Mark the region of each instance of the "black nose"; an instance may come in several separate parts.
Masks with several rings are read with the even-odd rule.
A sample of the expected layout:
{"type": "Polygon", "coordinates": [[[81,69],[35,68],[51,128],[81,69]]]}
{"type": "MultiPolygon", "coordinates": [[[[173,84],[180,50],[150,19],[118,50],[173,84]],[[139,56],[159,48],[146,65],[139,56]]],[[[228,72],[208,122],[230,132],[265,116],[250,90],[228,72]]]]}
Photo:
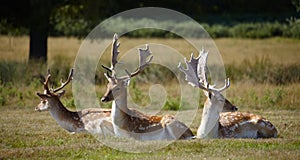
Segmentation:
{"type": "Polygon", "coordinates": [[[107,102],[108,101],[108,97],[105,97],[105,96],[101,98],[101,102],[107,102]]]}
{"type": "Polygon", "coordinates": [[[235,106],[234,109],[234,111],[238,111],[238,107],[235,106]]]}

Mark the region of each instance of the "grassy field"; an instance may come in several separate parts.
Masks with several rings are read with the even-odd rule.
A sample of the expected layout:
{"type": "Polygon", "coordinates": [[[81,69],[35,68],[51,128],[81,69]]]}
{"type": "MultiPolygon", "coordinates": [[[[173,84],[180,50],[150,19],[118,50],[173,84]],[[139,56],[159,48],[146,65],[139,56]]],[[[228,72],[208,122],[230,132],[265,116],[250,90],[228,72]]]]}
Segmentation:
{"type": "MultiPolygon", "coordinates": [[[[279,38],[263,39],[224,39],[216,39],[215,42],[222,56],[223,60],[225,64],[238,63],[242,62],[245,59],[254,59],[254,57],[268,56],[273,63],[288,64],[298,63],[300,56],[298,52],[300,49],[300,45],[299,47],[300,40],[294,39],[279,38]]],[[[0,36],[0,60],[4,60],[25,61],[28,59],[29,41],[28,37],[14,37],[0,36]]],[[[49,60],[55,60],[55,57],[61,57],[68,58],[72,61],[76,55],[81,44],[82,40],[77,39],[73,38],[49,38],[48,43],[49,60]]],[[[188,43],[179,39],[130,39],[121,37],[120,42],[122,43],[122,47],[120,47],[120,51],[126,51],[133,48],[138,44],[153,43],[167,44],[174,48],[184,55],[188,55],[195,50],[191,49],[188,43]]],[[[109,51],[107,49],[107,54],[109,51]]]]}
{"type": "MultiPolygon", "coordinates": [[[[226,139],[177,141],[164,148],[148,153],[126,153],[107,147],[89,134],[70,134],[57,125],[48,112],[40,113],[34,111],[34,107],[39,103],[39,98],[35,95],[35,91],[42,91],[42,87],[35,76],[46,73],[46,68],[55,68],[63,66],[65,71],[60,74],[56,73],[53,74],[54,81],[58,82],[62,75],[66,74],[71,66],[80,46],[81,40],[70,38],[50,38],[48,43],[49,59],[48,65],[38,62],[27,64],[29,42],[28,37],[12,37],[0,36],[0,69],[2,78],[0,92],[0,159],[142,159],[259,159],[300,159],[300,153],[300,98],[300,83],[296,81],[292,83],[279,84],[261,82],[247,76],[242,78],[233,80],[231,86],[226,93],[226,97],[239,107],[240,111],[248,111],[262,115],[270,120],[279,130],[279,137],[275,139],[226,139]]],[[[260,40],[238,39],[216,39],[215,42],[223,58],[226,67],[236,66],[241,68],[247,60],[254,64],[265,56],[272,67],[283,67],[293,65],[300,66],[300,41],[292,39],[273,38],[260,40]]],[[[121,39],[122,47],[120,51],[125,51],[134,47],[138,44],[153,42],[167,44],[173,47],[186,56],[192,51],[187,43],[179,39],[121,39]]],[[[149,85],[138,81],[135,88],[131,88],[133,95],[138,93],[142,94],[137,98],[137,103],[145,104],[141,99],[147,98],[149,85]]],[[[199,103],[200,107],[197,115],[191,126],[192,131],[196,132],[200,122],[204,97],[202,96],[199,103]]],[[[177,97],[179,92],[175,86],[177,81],[164,85],[169,97],[177,97]]],[[[73,109],[71,86],[67,86],[67,95],[61,99],[63,103],[73,109]]],[[[105,90],[105,85],[100,82],[97,88],[97,94],[100,98],[105,90]]],[[[300,75],[296,67],[296,72],[292,72],[296,77],[300,75]]],[[[168,101],[176,101],[176,98],[172,98],[168,101]]],[[[233,74],[240,74],[233,70],[233,74]]]]}

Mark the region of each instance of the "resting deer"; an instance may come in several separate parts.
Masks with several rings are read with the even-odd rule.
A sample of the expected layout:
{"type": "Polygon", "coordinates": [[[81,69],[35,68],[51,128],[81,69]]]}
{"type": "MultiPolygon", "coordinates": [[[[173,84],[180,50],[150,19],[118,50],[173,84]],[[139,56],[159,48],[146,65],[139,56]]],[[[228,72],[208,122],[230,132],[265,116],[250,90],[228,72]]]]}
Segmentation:
{"type": "Polygon", "coordinates": [[[61,127],[68,131],[72,133],[79,132],[87,132],[95,134],[103,134],[105,135],[110,134],[114,134],[111,122],[110,113],[111,115],[111,110],[109,109],[92,108],[74,112],[69,110],[61,103],[60,98],[65,92],[63,89],[72,79],[73,73],[73,69],[72,69],[66,81],[64,82],[61,81],[61,86],[55,89],[50,89],[48,86],[49,80],[51,76],[49,69],[47,75],[42,82],[44,90],[44,92],[42,93],[37,92],[37,94],[41,99],[41,103],[34,109],[37,111],[45,111],[49,110],[52,116],[61,127]]]}
{"type": "Polygon", "coordinates": [[[230,85],[229,79],[225,80],[225,85],[221,88],[217,89],[214,84],[214,86],[210,85],[207,79],[207,62],[208,52],[202,50],[199,57],[195,58],[191,55],[190,61],[184,60],[187,66],[187,70],[183,68],[180,62],[178,67],[185,75],[188,82],[193,86],[202,89],[207,97],[207,99],[204,105],[201,123],[197,131],[197,137],[202,138],[266,138],[277,137],[277,131],[274,125],[266,119],[261,116],[249,113],[235,112],[227,112],[221,113],[224,103],[227,103],[221,92],[227,89],[230,85]]]}
{"type": "Polygon", "coordinates": [[[107,102],[112,101],[112,112],[111,114],[114,131],[116,136],[121,137],[130,137],[139,140],[161,140],[165,139],[169,140],[182,139],[189,139],[194,136],[190,129],[186,125],[179,121],[175,119],[173,115],[159,116],[149,116],[138,111],[127,107],[127,87],[129,84],[131,78],[137,75],[147,66],[153,58],[147,44],[145,49],[139,49],[139,64],[138,68],[135,72],[131,73],[125,69],[127,75],[122,77],[117,77],[115,73],[115,66],[117,63],[117,57],[119,53],[118,49],[119,45],[118,40],[118,36],[115,34],[113,38],[112,51],[111,67],[101,66],[106,69],[107,73],[104,74],[109,82],[107,85],[107,91],[101,99],[102,102],[107,102]],[[147,59],[150,55],[150,57],[147,61],[147,59]]]}

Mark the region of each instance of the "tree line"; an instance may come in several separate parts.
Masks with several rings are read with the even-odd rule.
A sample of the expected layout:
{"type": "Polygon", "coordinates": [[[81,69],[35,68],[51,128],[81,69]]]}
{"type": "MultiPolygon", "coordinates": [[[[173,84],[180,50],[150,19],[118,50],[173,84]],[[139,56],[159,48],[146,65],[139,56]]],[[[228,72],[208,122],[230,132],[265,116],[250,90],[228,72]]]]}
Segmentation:
{"type": "Polygon", "coordinates": [[[13,35],[28,34],[30,38],[30,59],[38,59],[47,60],[47,39],[49,35],[54,36],[69,36],[84,37],[93,28],[103,20],[120,12],[135,8],[144,7],[160,7],[172,9],[178,11],[191,17],[197,21],[212,26],[233,26],[242,23],[256,23],[260,22],[281,23],[291,23],[300,22],[290,18],[299,16],[299,12],[300,0],[275,0],[271,1],[265,0],[254,0],[250,1],[246,0],[197,0],[186,1],[174,0],[152,1],[143,0],[138,2],[131,0],[116,1],[106,0],[99,0],[95,1],[89,0],[82,1],[78,0],[3,0],[0,6],[0,33],[13,35]]]}

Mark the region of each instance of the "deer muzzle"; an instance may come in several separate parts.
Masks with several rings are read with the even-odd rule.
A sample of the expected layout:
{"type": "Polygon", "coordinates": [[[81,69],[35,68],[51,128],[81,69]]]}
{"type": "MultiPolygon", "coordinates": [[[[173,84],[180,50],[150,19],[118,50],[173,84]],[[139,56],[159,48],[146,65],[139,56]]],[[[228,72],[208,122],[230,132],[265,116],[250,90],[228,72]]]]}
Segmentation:
{"type": "Polygon", "coordinates": [[[101,102],[108,102],[109,100],[110,99],[106,96],[104,96],[101,98],[101,102]]]}

